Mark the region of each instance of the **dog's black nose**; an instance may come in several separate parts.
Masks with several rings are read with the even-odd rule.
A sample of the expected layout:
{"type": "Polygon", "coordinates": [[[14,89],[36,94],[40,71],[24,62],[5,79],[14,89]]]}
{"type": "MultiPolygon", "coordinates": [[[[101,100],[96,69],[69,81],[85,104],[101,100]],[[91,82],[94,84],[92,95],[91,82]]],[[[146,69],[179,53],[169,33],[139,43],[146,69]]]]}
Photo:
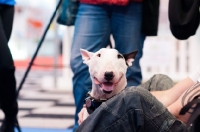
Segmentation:
{"type": "Polygon", "coordinates": [[[113,72],[105,72],[104,77],[107,81],[109,81],[113,79],[114,77],[114,76],[113,72]]]}

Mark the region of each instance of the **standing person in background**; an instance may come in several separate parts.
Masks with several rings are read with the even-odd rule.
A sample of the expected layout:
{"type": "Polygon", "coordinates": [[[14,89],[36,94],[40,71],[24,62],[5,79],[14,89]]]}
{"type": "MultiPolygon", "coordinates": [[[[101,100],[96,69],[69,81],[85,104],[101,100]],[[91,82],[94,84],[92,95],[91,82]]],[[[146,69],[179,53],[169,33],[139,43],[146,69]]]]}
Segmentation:
{"type": "Polygon", "coordinates": [[[0,0],[0,107],[3,111],[5,116],[0,129],[0,132],[14,132],[14,128],[17,124],[18,127],[17,119],[18,107],[16,93],[16,87],[15,72],[15,68],[12,56],[10,50],[8,46],[8,42],[10,38],[12,29],[14,14],[14,9],[15,1],[13,0],[0,0]]]}
{"type": "Polygon", "coordinates": [[[143,54],[143,49],[144,41],[146,36],[153,36],[157,35],[158,22],[159,0],[147,0],[145,1],[139,0],[80,0],[80,1],[77,14],[75,24],[75,28],[72,46],[71,51],[71,56],[70,63],[72,70],[74,74],[73,79],[73,92],[75,100],[76,109],[75,116],[75,120],[74,131],[78,126],[78,115],[83,105],[87,93],[91,87],[91,82],[87,66],[82,63],[82,57],[81,59],[80,49],[82,48],[92,52],[95,52],[101,48],[107,47],[110,41],[110,36],[112,33],[115,43],[115,48],[121,53],[128,53],[135,50],[138,50],[138,53],[132,67],[128,68],[127,75],[128,86],[136,86],[141,84],[142,78],[141,68],[139,62],[143,54]]]}

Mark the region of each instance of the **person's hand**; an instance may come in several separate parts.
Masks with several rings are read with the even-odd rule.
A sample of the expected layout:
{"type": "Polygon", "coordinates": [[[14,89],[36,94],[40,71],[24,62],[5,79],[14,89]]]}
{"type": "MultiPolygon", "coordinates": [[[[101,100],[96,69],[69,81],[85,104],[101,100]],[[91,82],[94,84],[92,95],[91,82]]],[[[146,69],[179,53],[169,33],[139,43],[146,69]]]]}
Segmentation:
{"type": "Polygon", "coordinates": [[[83,122],[84,118],[83,120],[84,116],[84,113],[87,111],[86,106],[84,103],[82,110],[81,108],[81,110],[78,114],[78,119],[79,117],[78,123],[79,125],[83,122]]]}

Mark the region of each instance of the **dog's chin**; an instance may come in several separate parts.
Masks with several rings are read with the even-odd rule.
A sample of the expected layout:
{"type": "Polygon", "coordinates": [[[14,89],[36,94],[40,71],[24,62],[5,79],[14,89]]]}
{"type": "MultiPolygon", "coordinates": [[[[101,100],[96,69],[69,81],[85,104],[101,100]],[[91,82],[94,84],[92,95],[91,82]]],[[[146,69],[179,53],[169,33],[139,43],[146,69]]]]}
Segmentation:
{"type": "Polygon", "coordinates": [[[107,91],[103,89],[102,91],[106,94],[111,94],[113,92],[111,91],[107,91]]]}

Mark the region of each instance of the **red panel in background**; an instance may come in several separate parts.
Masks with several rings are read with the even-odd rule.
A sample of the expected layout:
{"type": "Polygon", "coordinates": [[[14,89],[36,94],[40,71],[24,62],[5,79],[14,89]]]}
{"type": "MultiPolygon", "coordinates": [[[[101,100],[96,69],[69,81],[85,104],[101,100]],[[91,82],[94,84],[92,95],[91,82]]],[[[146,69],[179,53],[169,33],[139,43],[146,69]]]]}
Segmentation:
{"type": "MultiPolygon", "coordinates": [[[[52,57],[37,57],[34,62],[35,65],[34,65],[30,68],[34,70],[40,69],[41,71],[41,69],[46,70],[53,70],[54,68],[54,58],[52,57]]],[[[25,60],[14,60],[14,64],[15,62],[16,69],[27,69],[28,66],[31,60],[32,59],[27,59],[25,60]]],[[[59,68],[59,69],[63,67],[62,60],[62,56],[59,56],[58,63],[57,65],[59,66],[55,68],[59,68]]]]}

